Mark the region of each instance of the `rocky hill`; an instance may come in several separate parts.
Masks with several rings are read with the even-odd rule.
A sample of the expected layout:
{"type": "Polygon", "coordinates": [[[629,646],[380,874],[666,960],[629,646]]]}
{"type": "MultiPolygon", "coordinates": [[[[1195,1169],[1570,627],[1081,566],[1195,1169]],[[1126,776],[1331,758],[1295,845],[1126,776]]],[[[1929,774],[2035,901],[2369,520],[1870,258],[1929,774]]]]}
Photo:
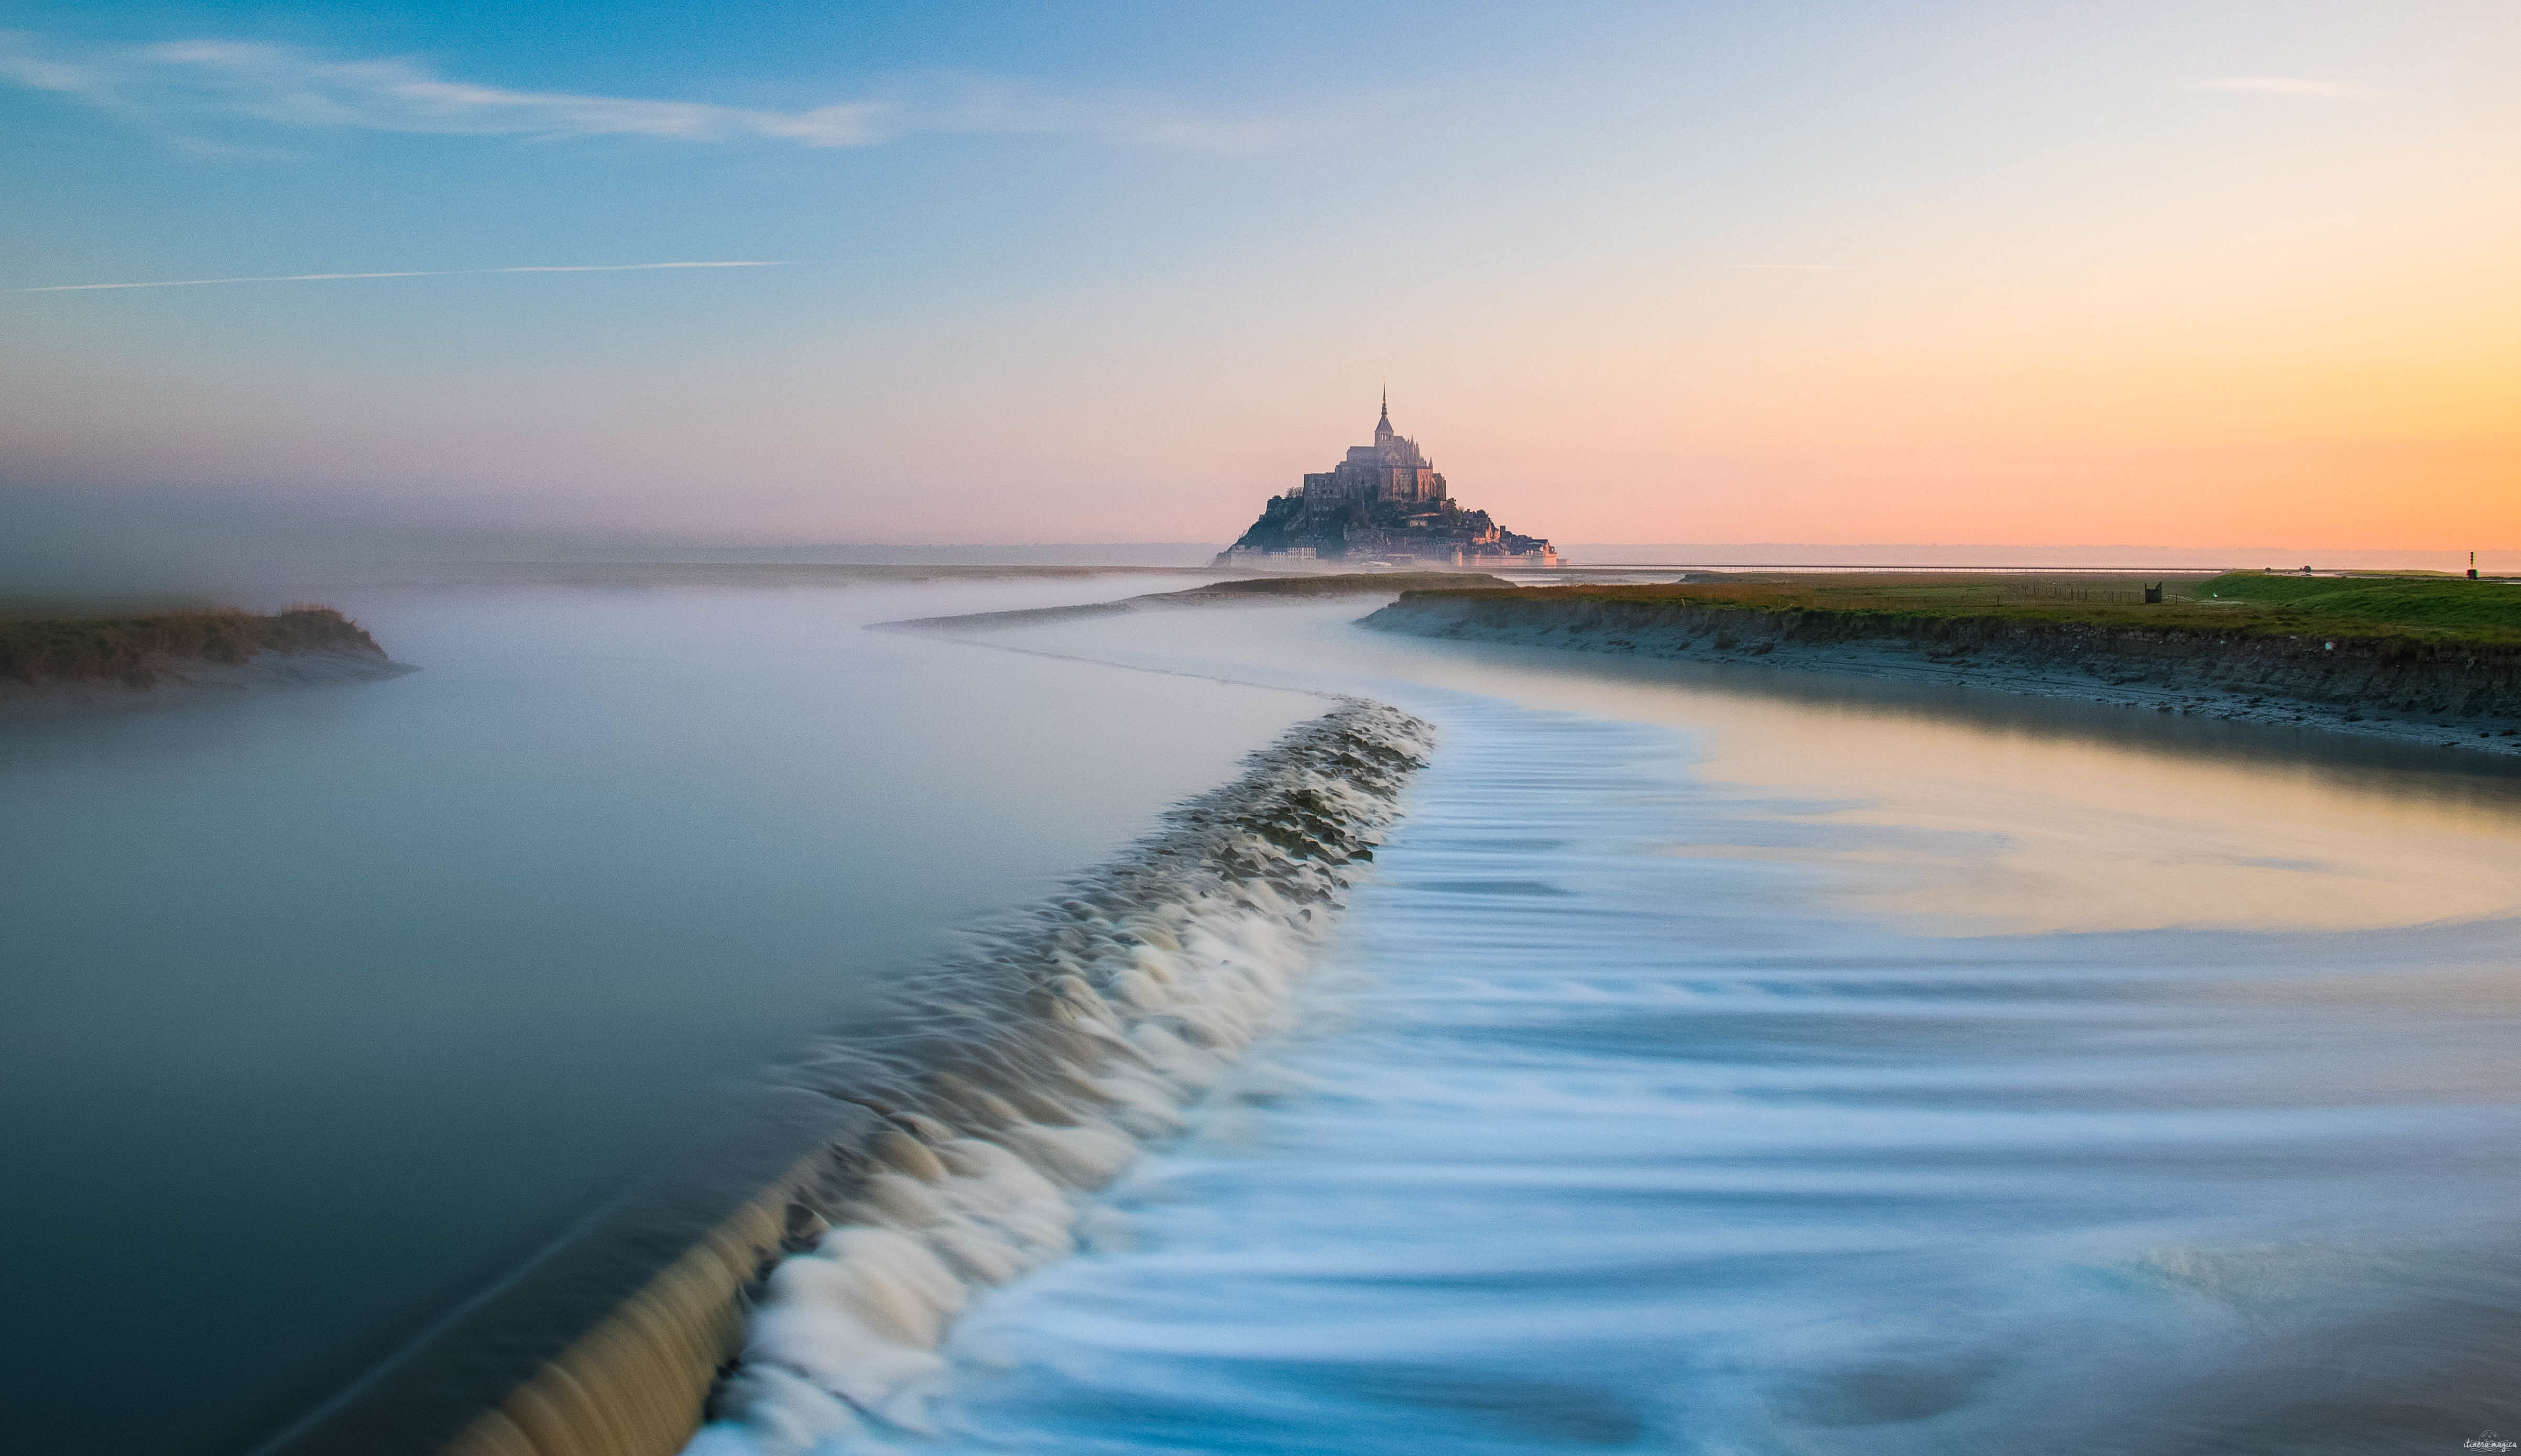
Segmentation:
{"type": "Polygon", "coordinates": [[[1479,568],[1557,564],[1556,553],[1548,540],[1505,530],[1483,510],[1468,510],[1449,496],[1447,483],[1415,440],[1396,433],[1386,406],[1370,444],[1352,447],[1331,471],[1306,475],[1298,488],[1270,499],[1258,519],[1215,565],[1299,566],[1307,561],[1434,565],[1479,568]]]}

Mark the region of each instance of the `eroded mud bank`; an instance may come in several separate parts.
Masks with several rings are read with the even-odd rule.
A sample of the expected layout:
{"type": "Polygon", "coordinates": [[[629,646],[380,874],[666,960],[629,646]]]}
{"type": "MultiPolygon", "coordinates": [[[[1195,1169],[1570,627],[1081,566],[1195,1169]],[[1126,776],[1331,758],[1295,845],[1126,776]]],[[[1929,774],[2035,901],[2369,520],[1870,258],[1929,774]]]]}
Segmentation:
{"type": "Polygon", "coordinates": [[[1679,603],[1411,593],[1363,619],[1369,628],[1416,635],[1710,662],[1734,662],[1951,684],[2254,722],[2316,727],[2492,752],[2521,752],[2521,649],[2428,644],[2400,638],[2281,636],[2126,628],[1984,617],[1941,617],[1811,610],[1765,611],[1679,603]]]}

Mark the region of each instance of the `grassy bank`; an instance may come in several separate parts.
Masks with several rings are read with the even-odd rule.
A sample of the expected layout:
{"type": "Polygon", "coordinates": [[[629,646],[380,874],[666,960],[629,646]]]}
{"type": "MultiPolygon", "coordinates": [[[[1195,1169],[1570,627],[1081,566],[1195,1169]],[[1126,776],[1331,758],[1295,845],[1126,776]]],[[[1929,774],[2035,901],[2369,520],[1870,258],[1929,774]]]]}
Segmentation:
{"type": "Polygon", "coordinates": [[[2237,572],[2209,579],[2198,588],[2211,604],[2232,604],[2270,620],[2306,622],[2305,630],[2387,631],[2428,641],[2521,642],[2521,583],[2433,576],[2376,576],[2308,577],[2237,572]]]}
{"type": "Polygon", "coordinates": [[[1411,598],[1663,604],[1765,613],[1812,612],[1904,619],[2051,622],[2184,634],[2348,637],[2441,645],[2521,646],[2521,584],[2439,576],[2305,576],[2235,572],[2208,577],[1881,573],[1810,574],[1759,573],[1669,584],[1412,591],[1411,598]],[[2161,603],[2144,603],[2144,587],[2160,582],[2164,589],[2161,603]]]}
{"type": "Polygon", "coordinates": [[[2048,697],[2291,727],[2327,727],[2441,747],[2521,751],[2521,585],[2442,577],[2277,577],[2254,572],[2163,581],[2162,600],[2145,603],[2143,578],[1758,574],[1673,584],[1412,592],[1362,620],[1365,627],[1421,636],[1717,664],[1746,663],[2048,697]]]}
{"type": "Polygon", "coordinates": [[[70,681],[117,681],[136,688],[151,685],[170,660],[194,660],[236,665],[260,653],[356,652],[383,658],[382,650],[366,632],[329,607],[295,606],[266,616],[232,609],[201,609],[101,616],[27,616],[0,620],[0,678],[32,684],[70,681]]]}

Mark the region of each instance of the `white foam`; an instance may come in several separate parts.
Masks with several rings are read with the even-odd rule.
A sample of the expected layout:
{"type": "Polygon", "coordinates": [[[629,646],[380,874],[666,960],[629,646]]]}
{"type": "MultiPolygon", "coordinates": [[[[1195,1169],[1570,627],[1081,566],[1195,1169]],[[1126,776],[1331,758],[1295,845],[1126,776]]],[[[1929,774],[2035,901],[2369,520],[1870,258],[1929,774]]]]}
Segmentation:
{"type": "MultiPolygon", "coordinates": [[[[771,1271],[749,1322],[744,1356],[713,1398],[716,1418],[689,1446],[694,1456],[792,1456],[812,1449],[864,1449],[886,1430],[925,1431],[925,1405],[947,1370],[937,1346],[975,1290],[1007,1283],[1074,1251],[1081,1197],[1111,1183],[1149,1140],[1180,1129],[1186,1105],[1216,1084],[1246,1048],[1288,1024],[1290,992],[1308,967],[1346,883],[1342,871],[1396,816],[1398,786],[1427,747],[1426,725],[1391,709],[1356,703],[1290,737],[1237,784],[1176,813],[1177,826],[1045,917],[1029,941],[1014,936],[990,958],[990,974],[1030,981],[1042,995],[989,1046],[991,1074],[957,1070],[914,1078],[884,1107],[892,1124],[866,1140],[861,1173],[828,1214],[832,1231],[771,1271]]],[[[967,1019],[967,979],[940,991],[967,1019]]]]}

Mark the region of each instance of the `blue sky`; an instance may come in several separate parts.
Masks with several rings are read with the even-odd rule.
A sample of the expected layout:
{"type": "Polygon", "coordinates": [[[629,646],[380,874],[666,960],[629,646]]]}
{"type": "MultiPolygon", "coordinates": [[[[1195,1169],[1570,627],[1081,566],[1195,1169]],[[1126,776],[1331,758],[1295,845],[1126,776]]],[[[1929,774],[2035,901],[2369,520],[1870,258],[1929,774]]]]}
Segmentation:
{"type": "Polygon", "coordinates": [[[0,6],[0,176],[16,224],[0,236],[0,289],[377,271],[436,276],[0,295],[0,482],[88,490],[218,490],[442,522],[629,523],[741,539],[1208,538],[1360,433],[1381,379],[1462,493],[1562,538],[2161,539],[2448,531],[2517,450],[2492,424],[2521,376],[2497,341],[2517,300],[2492,261],[2513,239],[2521,24],[2507,4],[2131,4],[1100,7],[0,6]],[[780,267],[531,273],[472,271],[732,260],[780,267]],[[2414,471],[2432,494],[2392,518],[2374,492],[2414,471]],[[2059,503],[2135,478],[2116,515],[2059,503]]]}

